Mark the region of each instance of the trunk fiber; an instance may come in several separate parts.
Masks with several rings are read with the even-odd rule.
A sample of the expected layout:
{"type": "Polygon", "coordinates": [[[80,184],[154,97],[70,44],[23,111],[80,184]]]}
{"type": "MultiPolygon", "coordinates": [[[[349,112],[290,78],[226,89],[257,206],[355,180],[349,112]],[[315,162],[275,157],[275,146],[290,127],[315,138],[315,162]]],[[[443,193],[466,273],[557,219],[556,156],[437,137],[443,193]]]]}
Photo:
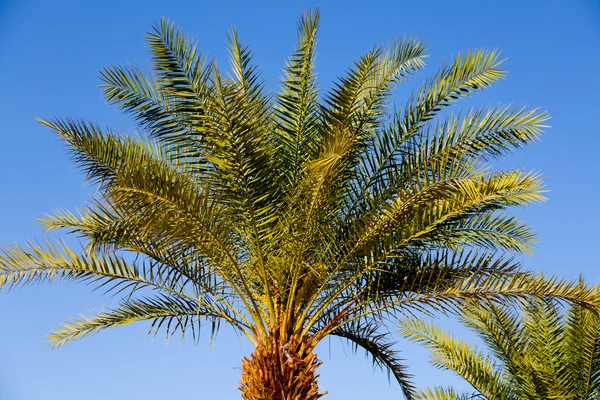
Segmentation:
{"type": "Polygon", "coordinates": [[[316,400],[327,393],[319,393],[318,389],[316,369],[322,364],[311,350],[305,350],[303,344],[292,341],[281,345],[277,339],[272,337],[267,345],[258,346],[250,356],[243,359],[242,368],[241,384],[239,388],[242,393],[242,399],[247,400],[316,400]]]}

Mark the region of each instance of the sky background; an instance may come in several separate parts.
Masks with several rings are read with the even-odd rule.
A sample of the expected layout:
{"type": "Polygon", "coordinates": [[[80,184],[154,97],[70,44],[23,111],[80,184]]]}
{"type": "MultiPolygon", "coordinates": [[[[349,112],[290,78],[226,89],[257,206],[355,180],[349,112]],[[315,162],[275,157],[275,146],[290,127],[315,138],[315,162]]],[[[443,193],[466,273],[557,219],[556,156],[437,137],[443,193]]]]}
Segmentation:
{"type": "MultiPolygon", "coordinates": [[[[117,130],[134,128],[132,122],[104,103],[100,94],[98,72],[105,65],[131,62],[147,68],[149,58],[144,45],[144,35],[161,16],[169,17],[199,41],[204,53],[226,67],[227,31],[236,25],[242,41],[252,47],[270,89],[276,89],[286,57],[294,50],[297,18],[306,8],[319,6],[323,14],[317,57],[319,80],[325,89],[358,57],[374,46],[402,34],[419,35],[430,44],[428,67],[395,93],[398,104],[445,60],[462,50],[481,47],[502,49],[509,72],[507,79],[459,106],[505,103],[542,107],[552,115],[551,128],[536,145],[510,157],[500,165],[539,170],[547,177],[548,201],[519,212],[540,234],[535,256],[524,259],[525,267],[574,279],[581,273],[591,282],[600,281],[598,256],[600,219],[597,205],[600,194],[599,120],[600,106],[600,1],[402,1],[338,1],[304,2],[266,1],[54,1],[0,0],[0,246],[45,236],[34,220],[50,210],[83,206],[94,191],[72,165],[57,137],[34,121],[34,117],[70,116],[93,120],[117,130]]],[[[241,356],[251,353],[250,345],[225,328],[210,348],[208,328],[198,346],[174,339],[167,345],[162,337],[146,338],[147,325],[141,324],[114,329],[51,351],[44,336],[70,316],[88,314],[114,301],[81,284],[60,282],[0,293],[0,400],[62,400],[199,398],[236,399],[241,356]]],[[[321,387],[330,392],[326,399],[402,399],[399,388],[382,372],[374,369],[361,352],[353,356],[351,348],[334,339],[319,346],[321,387]]],[[[399,344],[418,384],[464,385],[451,375],[428,367],[426,352],[401,340],[399,344]]]]}

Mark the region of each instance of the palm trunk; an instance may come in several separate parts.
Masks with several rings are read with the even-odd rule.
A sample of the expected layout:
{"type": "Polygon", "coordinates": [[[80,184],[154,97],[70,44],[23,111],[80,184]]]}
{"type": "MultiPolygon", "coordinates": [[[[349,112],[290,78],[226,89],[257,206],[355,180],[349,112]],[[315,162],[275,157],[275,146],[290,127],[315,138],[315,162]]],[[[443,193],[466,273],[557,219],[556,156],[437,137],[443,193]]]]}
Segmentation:
{"type": "Polygon", "coordinates": [[[242,399],[247,400],[316,400],[327,393],[318,393],[318,387],[316,370],[321,363],[311,349],[306,347],[305,342],[292,340],[282,345],[273,335],[266,344],[258,346],[250,356],[243,359],[242,368],[241,384],[239,388],[242,393],[242,399]]]}

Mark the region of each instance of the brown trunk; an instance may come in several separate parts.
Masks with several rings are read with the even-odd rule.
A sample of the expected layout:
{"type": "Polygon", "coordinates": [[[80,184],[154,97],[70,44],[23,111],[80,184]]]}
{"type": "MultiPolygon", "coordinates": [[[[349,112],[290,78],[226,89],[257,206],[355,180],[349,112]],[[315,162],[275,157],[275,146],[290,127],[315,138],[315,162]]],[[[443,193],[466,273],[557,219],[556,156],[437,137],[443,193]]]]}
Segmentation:
{"type": "Polygon", "coordinates": [[[242,362],[242,373],[240,389],[243,400],[316,400],[327,393],[318,393],[317,375],[316,370],[321,363],[311,349],[307,349],[302,342],[291,341],[285,344],[280,344],[276,338],[272,337],[267,345],[258,346],[249,358],[245,357],[242,362]]]}

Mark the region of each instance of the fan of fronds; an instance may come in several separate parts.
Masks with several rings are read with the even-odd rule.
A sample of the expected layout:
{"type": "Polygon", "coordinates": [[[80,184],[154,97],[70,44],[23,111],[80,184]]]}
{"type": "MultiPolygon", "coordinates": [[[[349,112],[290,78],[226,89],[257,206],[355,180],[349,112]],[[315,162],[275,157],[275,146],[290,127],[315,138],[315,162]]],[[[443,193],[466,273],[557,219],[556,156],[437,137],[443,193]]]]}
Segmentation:
{"type": "Polygon", "coordinates": [[[384,328],[390,319],[415,311],[452,311],[473,300],[507,301],[517,298],[556,296],[593,309],[598,301],[594,292],[576,283],[523,273],[511,255],[530,252],[534,235],[529,227],[506,211],[511,207],[522,207],[543,199],[540,175],[516,169],[494,171],[488,163],[537,140],[548,117],[538,110],[501,105],[454,112],[454,105],[499,81],[505,74],[498,51],[482,49],[461,53],[428,78],[403,105],[392,105],[392,89],[425,66],[426,45],[418,38],[402,37],[361,56],[327,93],[320,93],[314,69],[319,12],[308,12],[300,19],[297,46],[286,65],[278,94],[270,95],[249,50],[233,31],[229,39],[230,68],[225,73],[202,55],[194,41],[165,19],[146,36],[153,69],[147,73],[133,66],[114,65],[100,72],[105,100],[135,120],[144,136],[121,134],[101,129],[97,124],[69,118],[40,121],[66,142],[73,161],[99,190],[93,200],[79,212],[60,211],[41,219],[46,230],[64,229],[85,243],[81,250],[45,242],[5,248],[0,255],[0,287],[60,279],[89,281],[125,296],[116,308],[70,322],[50,336],[54,346],[107,328],[142,320],[152,321],[152,328],[195,335],[202,323],[209,323],[213,335],[221,322],[232,325],[259,347],[275,336],[281,345],[297,339],[311,349],[328,334],[344,337],[373,356],[375,364],[391,371],[409,398],[413,391],[404,367],[384,328]]]}

